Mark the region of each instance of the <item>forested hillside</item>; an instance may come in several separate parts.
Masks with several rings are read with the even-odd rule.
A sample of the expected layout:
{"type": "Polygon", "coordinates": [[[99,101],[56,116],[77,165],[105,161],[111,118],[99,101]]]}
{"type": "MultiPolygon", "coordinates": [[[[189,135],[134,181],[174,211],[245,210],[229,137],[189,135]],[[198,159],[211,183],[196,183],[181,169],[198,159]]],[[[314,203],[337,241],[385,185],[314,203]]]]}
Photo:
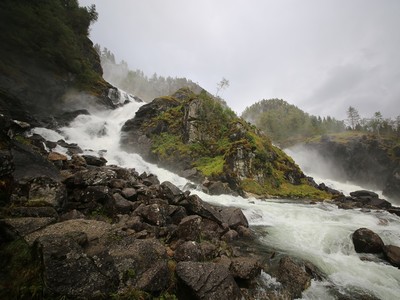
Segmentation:
{"type": "Polygon", "coordinates": [[[186,78],[174,78],[170,76],[166,77],[160,76],[155,73],[149,77],[141,69],[131,70],[126,61],[117,62],[115,56],[109,49],[105,48],[101,49],[100,45],[96,44],[95,49],[100,56],[102,65],[104,72],[103,76],[107,81],[120,88],[138,97],[147,102],[164,95],[168,95],[172,94],[179,89],[187,87],[198,93],[203,89],[196,83],[186,78]]]}
{"type": "Polygon", "coordinates": [[[279,99],[269,99],[260,101],[246,108],[241,117],[255,125],[271,138],[273,142],[282,145],[292,144],[312,136],[344,131],[345,127],[344,121],[339,121],[331,117],[319,117],[308,114],[295,106],[290,104],[283,100],[279,99]]]}

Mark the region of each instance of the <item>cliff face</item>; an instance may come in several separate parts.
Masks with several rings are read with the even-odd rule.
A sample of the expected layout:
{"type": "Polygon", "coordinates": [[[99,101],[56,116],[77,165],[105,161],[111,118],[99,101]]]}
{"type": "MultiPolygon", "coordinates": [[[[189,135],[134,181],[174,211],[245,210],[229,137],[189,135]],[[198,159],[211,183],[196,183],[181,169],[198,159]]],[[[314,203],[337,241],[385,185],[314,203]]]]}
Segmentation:
{"type": "Polygon", "coordinates": [[[308,149],[316,150],[322,157],[337,167],[343,175],[343,180],[348,180],[358,184],[370,186],[378,189],[383,190],[384,195],[394,200],[400,200],[400,175],[399,171],[400,163],[400,145],[396,140],[372,135],[344,133],[324,137],[319,140],[312,141],[305,144],[308,149]]]}
{"type": "Polygon", "coordinates": [[[17,4],[13,1],[6,0],[0,3],[0,40],[2,41],[0,49],[0,113],[22,121],[33,123],[38,122],[66,111],[93,106],[99,106],[114,107],[113,102],[108,97],[108,90],[113,87],[102,79],[102,71],[99,58],[87,36],[91,18],[89,10],[78,6],[77,1],[22,1],[17,4]]]}
{"type": "Polygon", "coordinates": [[[134,118],[126,122],[122,129],[121,143],[123,148],[129,151],[139,152],[145,159],[177,172],[181,175],[197,182],[202,182],[213,193],[231,192],[235,191],[240,193],[247,192],[260,195],[274,195],[286,197],[328,197],[328,195],[312,187],[301,171],[291,158],[271,144],[270,140],[255,128],[236,116],[229,108],[224,107],[204,91],[198,95],[187,89],[181,89],[171,96],[158,98],[152,102],[141,107],[134,118]]]}

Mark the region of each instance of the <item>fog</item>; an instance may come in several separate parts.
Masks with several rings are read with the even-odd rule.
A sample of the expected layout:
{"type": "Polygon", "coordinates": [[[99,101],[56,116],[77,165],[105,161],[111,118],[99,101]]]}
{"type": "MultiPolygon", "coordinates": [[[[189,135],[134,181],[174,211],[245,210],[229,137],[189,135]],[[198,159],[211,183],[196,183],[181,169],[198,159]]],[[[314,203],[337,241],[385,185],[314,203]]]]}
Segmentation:
{"type": "Polygon", "coordinates": [[[324,1],[316,0],[254,0],[250,1],[234,0],[168,0],[130,0],[108,1],[80,0],[81,5],[85,6],[95,3],[99,16],[98,21],[92,25],[91,37],[94,42],[111,50],[118,60],[125,60],[131,69],[141,69],[150,76],[154,73],[164,76],[185,77],[201,85],[212,93],[216,93],[216,84],[224,77],[230,81],[230,86],[221,95],[236,112],[241,113],[245,107],[262,99],[281,98],[311,114],[320,115],[329,115],[342,119],[346,118],[346,110],[351,105],[358,109],[362,117],[369,117],[379,110],[386,118],[399,115],[400,81],[400,36],[397,31],[400,26],[400,0],[356,0],[348,1],[328,0],[324,1]]]}

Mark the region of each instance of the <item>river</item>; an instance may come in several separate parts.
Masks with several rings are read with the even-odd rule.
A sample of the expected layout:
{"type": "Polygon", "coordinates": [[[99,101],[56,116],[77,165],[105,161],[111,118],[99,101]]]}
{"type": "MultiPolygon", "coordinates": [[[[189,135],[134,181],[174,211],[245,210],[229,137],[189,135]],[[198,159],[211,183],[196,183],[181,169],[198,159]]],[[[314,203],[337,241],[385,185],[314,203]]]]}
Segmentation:
{"type": "MultiPolygon", "coordinates": [[[[324,202],[312,205],[297,201],[264,199],[266,200],[247,199],[225,195],[213,196],[194,190],[203,200],[221,205],[240,207],[248,219],[251,227],[266,234],[260,234],[260,240],[270,249],[310,261],[327,275],[323,281],[313,281],[311,287],[303,293],[303,299],[337,299],[331,292],[334,285],[344,295],[356,295],[358,291],[365,291],[381,299],[400,299],[400,270],[378,259],[355,253],[350,234],[360,227],[367,227],[380,235],[385,244],[400,246],[400,217],[381,211],[362,212],[358,210],[342,210],[331,204],[324,202]],[[361,260],[361,256],[371,259],[361,260]]],[[[70,143],[77,143],[88,154],[98,155],[100,153],[107,159],[108,163],[136,169],[139,173],[144,172],[156,174],[161,182],[168,180],[184,190],[187,180],[173,173],[146,162],[137,154],[127,153],[119,148],[120,130],[125,121],[133,117],[141,105],[132,99],[132,102],[114,110],[100,111],[91,111],[91,115],[80,115],[68,127],[64,127],[58,132],[36,127],[33,132],[40,134],[45,138],[52,141],[63,139],[70,143]]],[[[343,183],[327,178],[323,179],[333,187],[347,192],[363,188],[347,183],[343,183]]],[[[65,149],[59,148],[57,150],[65,153],[65,149]]],[[[290,153],[294,158],[296,153],[290,153]]],[[[274,278],[267,278],[273,282],[274,278]]]]}

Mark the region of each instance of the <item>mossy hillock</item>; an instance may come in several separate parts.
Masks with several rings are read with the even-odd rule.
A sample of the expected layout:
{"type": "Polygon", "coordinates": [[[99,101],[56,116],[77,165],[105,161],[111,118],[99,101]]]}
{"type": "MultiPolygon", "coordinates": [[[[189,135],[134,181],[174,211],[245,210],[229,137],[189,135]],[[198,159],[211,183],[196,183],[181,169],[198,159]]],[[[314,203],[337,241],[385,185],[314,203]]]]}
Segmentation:
{"type": "Polygon", "coordinates": [[[266,197],[273,196],[296,198],[330,198],[328,194],[313,187],[294,161],[281,150],[273,145],[269,138],[252,125],[240,118],[229,108],[223,105],[211,95],[205,91],[197,94],[184,87],[170,96],[156,98],[152,102],[141,107],[134,118],[126,122],[122,129],[121,145],[125,150],[138,152],[148,160],[156,163],[196,182],[221,182],[226,191],[237,192],[242,195],[248,193],[266,197]]]}

